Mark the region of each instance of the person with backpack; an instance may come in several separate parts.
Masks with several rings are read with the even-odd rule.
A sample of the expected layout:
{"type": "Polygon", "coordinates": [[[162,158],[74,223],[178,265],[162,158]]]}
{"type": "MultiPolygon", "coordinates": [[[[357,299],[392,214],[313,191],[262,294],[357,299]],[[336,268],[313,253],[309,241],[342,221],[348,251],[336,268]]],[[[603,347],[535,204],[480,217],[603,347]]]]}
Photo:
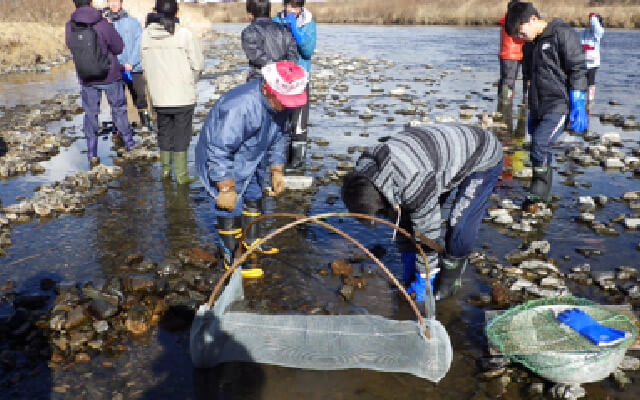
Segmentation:
{"type": "Polygon", "coordinates": [[[523,47],[523,75],[525,81],[529,81],[528,102],[529,111],[528,130],[531,137],[530,156],[533,168],[533,174],[528,193],[523,204],[524,209],[532,211],[538,202],[547,203],[551,201],[552,174],[552,145],[563,133],[568,119],[569,128],[578,133],[584,131],[587,125],[587,116],[585,106],[585,94],[587,83],[585,58],[578,33],[558,17],[548,21],[542,19],[531,2],[517,2],[509,7],[505,21],[505,30],[508,35],[521,37],[526,43],[523,47]]]}
{"type": "Polygon", "coordinates": [[[140,124],[152,130],[150,118],[147,110],[148,106],[145,93],[145,83],[140,60],[140,43],[142,31],[141,25],[135,17],[131,16],[122,7],[123,0],[108,0],[109,9],[104,16],[111,22],[123,40],[124,46],[123,52],[117,57],[122,67],[122,74],[123,80],[129,91],[140,118],[140,124]]]}
{"type": "Polygon", "coordinates": [[[157,118],[157,132],[160,151],[162,179],[171,179],[172,165],[175,179],[178,184],[187,184],[193,182],[194,178],[188,175],[187,160],[187,152],[193,133],[192,122],[197,97],[196,84],[204,67],[204,58],[197,39],[190,30],[180,24],[178,18],[178,6],[175,0],[156,0],[154,12],[147,15],[147,25],[143,30],[141,42],[141,63],[146,75],[151,98],[157,118]]]}
{"type": "Polygon", "coordinates": [[[590,25],[581,32],[581,43],[584,51],[587,66],[588,100],[588,112],[591,113],[593,104],[595,100],[595,93],[596,89],[595,84],[595,79],[596,73],[600,65],[600,43],[605,31],[602,21],[602,17],[598,14],[594,13],[589,13],[589,23],[590,25]]]}
{"type": "MultiPolygon", "coordinates": [[[[311,58],[315,50],[316,42],[316,24],[310,11],[304,7],[306,1],[302,0],[283,0],[284,9],[271,19],[281,24],[288,28],[294,38],[297,45],[298,55],[298,59],[297,64],[301,66],[310,74],[311,62],[311,58]]],[[[290,143],[287,148],[287,168],[293,170],[300,168],[304,161],[307,144],[307,131],[310,103],[307,101],[304,106],[292,112],[289,123],[289,135],[290,143]]],[[[307,97],[309,95],[309,86],[306,90],[307,97]]]]}
{"type": "Polygon", "coordinates": [[[126,101],[121,76],[121,66],[116,56],[122,53],[124,45],[121,38],[113,26],[102,16],[101,12],[92,6],[92,0],[73,0],[76,7],[65,27],[65,41],[72,54],[76,70],[82,89],[82,105],[85,112],[83,129],[87,143],[87,154],[90,166],[98,165],[101,161],[97,155],[97,144],[98,118],[102,93],[106,92],[107,99],[111,108],[113,123],[120,132],[127,151],[131,150],[135,144],[129,124],[126,107],[126,101]]]}
{"type": "Polygon", "coordinates": [[[298,62],[298,52],[296,42],[290,32],[282,25],[270,20],[271,4],[269,0],[247,0],[246,5],[246,9],[250,23],[247,27],[243,29],[241,36],[241,41],[242,47],[249,61],[249,73],[246,81],[262,77],[260,69],[271,62],[287,60],[293,62],[298,62]]]}

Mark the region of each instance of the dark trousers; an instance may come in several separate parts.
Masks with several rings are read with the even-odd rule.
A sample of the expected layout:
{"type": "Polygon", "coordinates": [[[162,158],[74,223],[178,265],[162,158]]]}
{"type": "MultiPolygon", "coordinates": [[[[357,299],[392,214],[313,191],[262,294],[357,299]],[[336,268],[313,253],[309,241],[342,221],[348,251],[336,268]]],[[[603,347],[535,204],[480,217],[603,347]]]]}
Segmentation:
{"type": "Polygon", "coordinates": [[[529,117],[529,133],[531,137],[530,157],[534,167],[538,167],[552,164],[552,146],[564,131],[566,123],[567,115],[563,114],[552,113],[546,114],[539,118],[529,117]]]}
{"type": "Polygon", "coordinates": [[[520,65],[520,61],[516,60],[500,59],[500,77],[499,90],[501,90],[502,85],[506,85],[512,90],[514,90],[517,78],[520,65]]]}
{"type": "Polygon", "coordinates": [[[310,105],[309,104],[309,83],[306,87],[307,100],[306,104],[293,110],[289,118],[288,129],[291,141],[306,142],[307,138],[307,126],[308,122],[310,105]]]}
{"type": "Polygon", "coordinates": [[[145,84],[144,77],[142,72],[133,72],[132,75],[132,82],[127,82],[126,85],[130,93],[135,107],[140,111],[146,110],[148,106],[145,93],[145,84]]]}
{"type": "Polygon", "coordinates": [[[501,160],[497,165],[485,171],[475,172],[463,180],[457,189],[456,197],[452,206],[451,213],[447,225],[445,237],[446,250],[447,254],[457,258],[469,255],[477,239],[479,227],[488,205],[489,198],[502,170],[503,163],[501,160]]]}
{"type": "Polygon", "coordinates": [[[191,105],[180,107],[155,107],[157,117],[158,133],[158,144],[161,151],[165,151],[182,152],[187,151],[193,134],[192,122],[195,105],[191,105]]]}
{"type": "Polygon", "coordinates": [[[97,141],[98,119],[102,94],[103,89],[106,93],[107,99],[111,108],[112,120],[115,126],[121,134],[126,148],[128,151],[134,144],[127,114],[126,103],[122,82],[118,80],[110,84],[106,85],[83,86],[81,95],[82,101],[82,106],[85,112],[83,130],[87,141],[88,157],[97,157],[97,141]]]}

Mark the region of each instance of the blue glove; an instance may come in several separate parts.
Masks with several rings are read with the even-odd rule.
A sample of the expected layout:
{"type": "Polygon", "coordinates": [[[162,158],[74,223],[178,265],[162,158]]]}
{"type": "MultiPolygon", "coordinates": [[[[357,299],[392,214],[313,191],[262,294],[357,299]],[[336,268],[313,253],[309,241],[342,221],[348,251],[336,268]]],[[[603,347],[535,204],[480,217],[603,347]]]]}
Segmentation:
{"type": "Polygon", "coordinates": [[[401,259],[403,266],[403,280],[405,285],[409,285],[416,271],[416,253],[412,252],[401,252],[401,259]]]}
{"type": "Polygon", "coordinates": [[[570,129],[577,133],[582,132],[586,129],[587,125],[587,116],[585,106],[585,95],[584,91],[572,90],[570,94],[571,109],[569,118],[570,124],[570,129]]]}
{"type": "Polygon", "coordinates": [[[426,286],[426,277],[422,277],[419,272],[415,272],[415,280],[411,283],[407,289],[407,291],[410,295],[415,292],[415,301],[424,301],[426,286]]]}
{"type": "Polygon", "coordinates": [[[575,308],[565,310],[557,315],[557,319],[561,322],[569,326],[580,333],[599,346],[607,346],[616,344],[626,338],[626,332],[603,325],[599,323],[581,309],[575,308]]]}
{"type": "Polygon", "coordinates": [[[301,29],[300,30],[297,26],[297,19],[295,14],[291,13],[287,13],[285,17],[285,21],[290,29],[294,38],[297,44],[304,40],[304,34],[301,29]]]}
{"type": "Polygon", "coordinates": [[[131,83],[132,81],[132,72],[127,70],[121,70],[121,76],[122,80],[126,83],[131,83]]]}

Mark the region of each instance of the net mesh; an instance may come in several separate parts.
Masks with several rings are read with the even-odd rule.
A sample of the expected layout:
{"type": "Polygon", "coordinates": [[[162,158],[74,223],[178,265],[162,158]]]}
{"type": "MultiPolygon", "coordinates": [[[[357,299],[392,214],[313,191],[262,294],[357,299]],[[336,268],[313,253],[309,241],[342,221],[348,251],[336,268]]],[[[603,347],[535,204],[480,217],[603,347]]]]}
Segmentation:
{"type": "Polygon", "coordinates": [[[547,299],[533,300],[513,308],[495,317],[487,324],[486,331],[489,344],[506,356],[522,364],[534,372],[547,379],[559,383],[578,384],[602,380],[615,370],[623,358],[627,348],[638,334],[638,329],[628,317],[602,307],[588,300],[574,297],[552,297],[547,299]],[[627,338],[613,346],[597,346],[584,336],[556,319],[556,314],[570,308],[580,308],[601,324],[628,332],[627,338]]]}
{"type": "Polygon", "coordinates": [[[428,339],[417,321],[396,321],[373,315],[269,315],[232,311],[232,304],[244,298],[240,271],[236,270],[222,293],[212,308],[205,305],[200,307],[192,324],[190,335],[190,351],[194,367],[209,368],[228,361],[242,361],[309,369],[328,370],[360,368],[389,372],[405,372],[436,382],[447,374],[452,360],[452,349],[449,337],[445,329],[437,320],[430,318],[424,319],[430,335],[428,339]]]}

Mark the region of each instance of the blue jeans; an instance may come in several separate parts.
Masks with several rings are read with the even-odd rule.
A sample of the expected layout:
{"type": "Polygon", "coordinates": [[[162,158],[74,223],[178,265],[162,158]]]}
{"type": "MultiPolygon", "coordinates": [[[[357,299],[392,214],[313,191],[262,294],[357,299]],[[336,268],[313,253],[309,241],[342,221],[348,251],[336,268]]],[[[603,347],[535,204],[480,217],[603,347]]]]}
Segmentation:
{"type": "Polygon", "coordinates": [[[529,122],[529,132],[531,139],[530,158],[534,166],[540,166],[551,165],[552,161],[552,146],[564,131],[567,118],[567,114],[550,113],[552,114],[546,114],[539,118],[532,118],[529,122]]]}
{"type": "Polygon", "coordinates": [[[129,124],[126,106],[126,100],[122,82],[119,80],[110,84],[104,85],[83,86],[81,95],[82,101],[82,106],[85,112],[83,129],[87,143],[88,157],[97,157],[97,145],[98,117],[100,109],[100,105],[103,89],[106,93],[107,99],[111,108],[112,118],[114,124],[121,134],[127,150],[130,150],[134,143],[131,130],[129,124]]]}
{"type": "Polygon", "coordinates": [[[464,179],[458,187],[456,196],[447,225],[445,237],[446,251],[448,255],[455,257],[467,256],[472,250],[477,238],[480,224],[488,205],[488,200],[502,170],[503,163],[501,160],[497,165],[485,171],[476,172],[464,179]]]}

